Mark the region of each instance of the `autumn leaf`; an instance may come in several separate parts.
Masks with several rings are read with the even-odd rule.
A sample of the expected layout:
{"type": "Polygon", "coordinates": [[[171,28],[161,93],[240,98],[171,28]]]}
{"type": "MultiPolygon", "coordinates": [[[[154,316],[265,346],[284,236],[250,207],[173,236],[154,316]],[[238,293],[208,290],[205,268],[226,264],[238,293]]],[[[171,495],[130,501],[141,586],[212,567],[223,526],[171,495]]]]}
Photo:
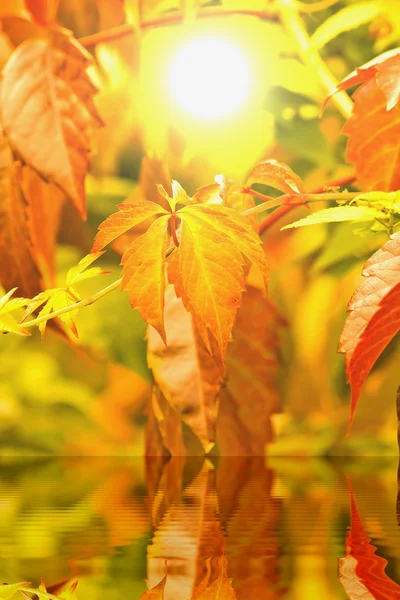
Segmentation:
{"type": "Polygon", "coordinates": [[[149,591],[145,591],[140,598],[140,600],[164,600],[164,590],[167,579],[167,574],[160,582],[159,584],[158,584],[150,590],[149,591]]]}
{"type": "Polygon", "coordinates": [[[154,384],[148,413],[149,415],[146,432],[147,446],[149,456],[163,456],[168,453],[172,456],[184,456],[189,453],[186,451],[182,428],[182,420],[181,416],[171,403],[167,400],[158,386],[154,384]],[[158,439],[161,444],[156,444],[158,439]]]}
{"type": "Polygon", "coordinates": [[[27,216],[30,226],[31,241],[36,263],[40,271],[43,282],[42,287],[55,286],[55,258],[57,237],[60,225],[65,196],[56,185],[46,182],[29,166],[20,167],[17,171],[17,178],[27,206],[27,216]]]}
{"type": "Polygon", "coordinates": [[[132,308],[138,310],[144,320],[155,327],[165,343],[167,343],[164,325],[164,321],[165,257],[169,236],[168,231],[169,216],[162,216],[149,227],[148,231],[132,242],[123,255],[121,263],[123,267],[123,277],[121,289],[127,290],[132,308]]]}
{"type": "Polygon", "coordinates": [[[95,277],[104,273],[101,267],[90,267],[90,265],[104,254],[104,250],[99,252],[90,254],[81,259],[77,265],[70,268],[68,271],[66,279],[66,287],[69,288],[74,285],[85,280],[95,277]]]}
{"type": "Polygon", "coordinates": [[[28,331],[24,329],[10,313],[19,308],[25,307],[27,302],[26,298],[12,298],[17,288],[13,288],[0,299],[0,333],[7,333],[11,332],[18,335],[27,336],[31,335],[28,331]]]}
{"type": "Polygon", "coordinates": [[[351,426],[358,400],[365,381],[374,364],[383,351],[400,329],[400,233],[393,234],[391,239],[370,258],[364,266],[362,274],[365,278],[354,294],[349,303],[348,308],[349,314],[345,323],[340,340],[339,351],[345,353],[347,378],[352,390],[351,412],[348,432],[351,426]]]}
{"type": "Polygon", "coordinates": [[[400,187],[399,170],[399,149],[400,109],[398,105],[400,94],[399,78],[400,74],[400,49],[398,48],[384,53],[357,69],[345,78],[329,95],[324,104],[338,91],[343,90],[355,85],[362,84],[352,97],[355,101],[353,113],[343,129],[343,133],[349,136],[346,159],[356,165],[357,180],[364,191],[373,190],[382,190],[387,191],[396,190],[400,187]]]}
{"type": "Polygon", "coordinates": [[[371,80],[360,87],[353,96],[355,101],[353,114],[343,129],[343,133],[349,136],[346,154],[347,160],[355,164],[358,183],[364,191],[375,190],[394,191],[400,188],[399,164],[400,134],[400,105],[396,104],[389,112],[387,108],[387,98],[375,81],[371,80]]]}
{"type": "MultiPolygon", "coordinates": [[[[82,259],[77,265],[68,270],[66,281],[66,287],[62,288],[53,288],[45,290],[34,297],[25,302],[27,308],[21,322],[25,322],[30,315],[40,309],[38,318],[48,317],[54,312],[61,310],[64,312],[56,317],[64,326],[66,333],[79,337],[76,326],[76,320],[79,310],[64,310],[75,303],[81,300],[80,294],[73,286],[82,281],[99,275],[103,273],[101,267],[94,267],[88,268],[91,264],[104,253],[100,252],[94,254],[90,254],[82,259]]],[[[39,332],[40,330],[43,343],[48,321],[46,319],[38,324],[39,332]]]]}
{"type": "Polygon", "coordinates": [[[227,575],[227,558],[223,555],[218,558],[218,577],[210,584],[208,584],[208,576],[206,576],[206,580],[199,585],[192,596],[191,600],[236,600],[236,594],[233,588],[230,580],[227,575]]]}
{"type": "Polygon", "coordinates": [[[72,37],[67,30],[56,30],[50,39],[30,39],[16,49],[4,68],[0,100],[4,129],[14,153],[25,163],[33,167],[41,176],[57,185],[75,205],[84,218],[86,214],[84,182],[89,165],[90,143],[89,137],[92,129],[101,126],[102,122],[93,104],[93,95],[97,90],[85,70],[91,62],[91,57],[72,37]]]}
{"type": "Polygon", "coordinates": [[[0,585],[0,600],[13,600],[20,588],[25,587],[30,584],[28,583],[30,582],[21,582],[19,583],[7,585],[7,584],[0,585]]]}
{"type": "Polygon", "coordinates": [[[29,225],[27,204],[20,188],[16,174],[16,167],[12,163],[10,151],[4,137],[0,139],[0,283],[7,290],[16,287],[21,295],[28,297],[37,294],[41,288],[41,276],[33,254],[33,244],[31,231],[29,225]]]}
{"type": "MultiPolygon", "coordinates": [[[[181,419],[191,428],[202,444],[206,453],[211,449],[215,440],[215,425],[218,407],[217,397],[222,380],[223,368],[207,351],[197,332],[193,318],[185,309],[181,300],[176,297],[174,289],[171,285],[166,291],[165,304],[165,326],[168,342],[167,348],[154,329],[149,328],[147,335],[148,343],[148,365],[152,370],[156,382],[167,402],[176,415],[166,415],[158,409],[159,419],[163,425],[163,429],[172,425],[176,418],[181,419]]],[[[176,447],[178,436],[170,436],[164,433],[163,438],[168,449],[174,454],[182,451],[182,446],[176,447]]]]}
{"type": "MultiPolygon", "coordinates": [[[[160,205],[163,209],[170,210],[169,203],[159,192],[159,185],[163,188],[170,198],[172,194],[171,178],[166,164],[161,158],[154,154],[150,154],[143,157],[141,162],[138,185],[127,198],[125,202],[127,204],[137,205],[139,201],[147,200],[156,204],[160,205]]],[[[112,242],[112,247],[114,251],[122,255],[130,243],[140,235],[145,232],[158,215],[156,213],[140,223],[132,230],[126,232],[112,242]]]]}
{"type": "Polygon", "coordinates": [[[249,286],[243,296],[243,303],[239,309],[227,355],[225,384],[220,393],[220,402],[217,426],[217,436],[219,451],[223,456],[264,456],[266,444],[271,440],[271,415],[279,410],[279,395],[277,385],[277,379],[280,367],[278,359],[279,339],[279,331],[285,323],[269,300],[265,299],[261,291],[253,286],[249,286]]]}
{"type": "Polygon", "coordinates": [[[94,244],[91,252],[97,252],[109,244],[118,237],[130,230],[151,217],[158,215],[164,215],[168,214],[164,208],[154,202],[146,200],[139,200],[134,203],[126,203],[118,205],[119,212],[113,214],[104,221],[99,227],[99,232],[96,236],[94,244]]]}
{"type": "Polygon", "coordinates": [[[38,24],[44,26],[48,26],[54,23],[58,7],[59,0],[24,0],[26,6],[30,13],[38,24]]]}
{"type": "Polygon", "coordinates": [[[286,194],[297,194],[304,191],[303,183],[299,176],[287,165],[272,159],[269,159],[258,163],[251,171],[248,177],[247,183],[248,187],[255,183],[257,183],[272,187],[286,194]]]}
{"type": "Polygon", "coordinates": [[[346,556],[339,559],[339,579],[346,593],[351,600],[369,599],[374,600],[400,600],[400,586],[391,579],[386,573],[387,560],[376,554],[377,547],[373,546],[370,539],[365,531],[357,506],[349,477],[348,479],[351,513],[351,525],[346,538],[346,556]]]}
{"type": "Polygon", "coordinates": [[[0,19],[11,17],[17,17],[23,19],[30,19],[30,15],[26,9],[26,4],[25,6],[24,0],[2,0],[0,7],[0,19]]]}
{"type": "Polygon", "coordinates": [[[281,228],[282,231],[288,229],[324,223],[341,222],[370,222],[379,219],[384,221],[389,219],[390,215],[372,207],[362,206],[347,205],[345,206],[333,207],[317,211],[298,221],[289,224],[281,228]]]}
{"type": "Polygon", "coordinates": [[[188,206],[178,211],[177,216],[182,219],[180,245],[176,260],[177,266],[169,271],[170,282],[174,284],[177,295],[181,297],[187,310],[193,313],[199,333],[211,353],[212,338],[216,340],[219,353],[223,361],[245,285],[244,274],[244,266],[247,259],[261,270],[266,284],[268,273],[265,255],[261,247],[259,238],[246,219],[231,209],[220,206],[203,204],[188,206]]]}
{"type": "Polygon", "coordinates": [[[397,103],[400,96],[400,87],[398,81],[400,69],[400,48],[387,51],[358,68],[347,76],[330,94],[325,101],[324,106],[333,95],[339,91],[348,89],[348,88],[361,83],[367,83],[374,79],[378,88],[384,93],[386,100],[386,108],[389,112],[397,103]]]}

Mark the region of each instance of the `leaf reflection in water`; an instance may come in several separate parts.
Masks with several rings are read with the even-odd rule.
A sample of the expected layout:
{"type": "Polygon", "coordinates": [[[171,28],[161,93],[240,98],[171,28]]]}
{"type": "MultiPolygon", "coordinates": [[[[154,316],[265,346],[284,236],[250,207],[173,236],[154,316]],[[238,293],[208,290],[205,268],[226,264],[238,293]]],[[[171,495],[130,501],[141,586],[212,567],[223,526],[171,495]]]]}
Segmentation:
{"type": "Polygon", "coordinates": [[[208,459],[174,457],[164,465],[162,473],[150,464],[148,471],[148,491],[152,490],[149,503],[154,531],[152,542],[148,548],[148,578],[150,587],[160,581],[166,559],[168,563],[168,575],[165,590],[165,600],[207,600],[213,598],[247,600],[255,597],[259,600],[273,600],[283,597],[279,587],[278,544],[277,524],[279,520],[281,501],[271,496],[273,481],[273,472],[265,467],[264,458],[230,457],[221,457],[217,467],[208,459]],[[153,482],[157,472],[159,477],[158,483],[153,482]]]}
{"type": "Polygon", "coordinates": [[[364,528],[358,509],[352,487],[349,475],[347,479],[350,498],[351,518],[351,524],[346,539],[346,556],[339,559],[339,578],[350,600],[400,600],[400,586],[393,581],[385,572],[388,561],[376,553],[377,548],[373,545],[364,528]]]}
{"type": "Polygon", "coordinates": [[[32,581],[32,589],[37,588],[43,575],[48,590],[57,596],[63,583],[79,580],[78,600],[135,600],[162,597],[164,583],[164,600],[207,600],[216,598],[234,600],[360,600],[359,592],[376,600],[399,599],[400,569],[400,530],[396,520],[397,460],[374,458],[328,460],[304,458],[223,457],[213,458],[179,456],[168,458],[161,454],[146,459],[114,457],[52,460],[0,466],[0,573],[4,582],[32,581]],[[357,505],[352,496],[350,500],[345,472],[350,473],[357,505]],[[352,513],[353,522],[346,539],[346,527],[352,513]],[[339,578],[337,562],[343,555],[339,578]]]}

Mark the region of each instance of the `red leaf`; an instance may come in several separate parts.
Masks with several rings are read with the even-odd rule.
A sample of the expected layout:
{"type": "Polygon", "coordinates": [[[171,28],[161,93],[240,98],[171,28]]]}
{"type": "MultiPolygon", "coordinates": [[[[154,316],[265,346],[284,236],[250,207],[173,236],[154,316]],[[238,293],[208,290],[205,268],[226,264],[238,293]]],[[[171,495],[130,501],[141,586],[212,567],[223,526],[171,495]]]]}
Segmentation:
{"type": "Polygon", "coordinates": [[[350,600],[359,600],[363,598],[373,598],[377,600],[400,600],[400,586],[393,581],[385,572],[387,561],[383,558],[375,554],[376,550],[364,529],[351,486],[350,480],[348,480],[351,510],[351,525],[346,540],[346,557],[339,559],[339,578],[350,600]]]}
{"type": "Polygon", "coordinates": [[[399,189],[400,185],[400,105],[398,104],[388,112],[386,106],[386,97],[375,81],[370,81],[362,86],[354,95],[355,102],[353,115],[346,124],[343,131],[349,138],[347,149],[346,159],[356,165],[357,180],[364,191],[373,190],[391,191],[399,189]]]}
{"type": "Polygon", "coordinates": [[[347,76],[329,95],[325,101],[323,106],[325,107],[331,97],[339,91],[345,90],[353,86],[375,79],[378,86],[385,94],[387,100],[386,109],[391,110],[397,103],[400,96],[400,87],[399,83],[400,67],[400,48],[398,48],[384,53],[358,68],[347,76]]]}
{"type": "Polygon", "coordinates": [[[348,306],[349,313],[341,336],[339,351],[346,354],[346,368],[347,378],[352,390],[352,398],[349,432],[358,400],[364,383],[376,360],[400,329],[400,232],[393,235],[389,241],[371,257],[365,265],[362,273],[366,280],[361,284],[352,297],[348,306]]]}

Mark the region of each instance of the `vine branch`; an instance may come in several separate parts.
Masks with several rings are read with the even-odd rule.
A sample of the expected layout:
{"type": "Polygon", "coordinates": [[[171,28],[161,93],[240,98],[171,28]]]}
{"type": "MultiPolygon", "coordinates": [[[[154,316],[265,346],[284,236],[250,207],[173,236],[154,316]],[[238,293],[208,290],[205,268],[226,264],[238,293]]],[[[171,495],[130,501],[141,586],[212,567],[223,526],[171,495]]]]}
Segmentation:
{"type": "MultiPolygon", "coordinates": [[[[279,20],[280,14],[280,9],[278,4],[274,3],[270,9],[264,10],[239,9],[225,10],[218,7],[211,7],[200,9],[197,13],[196,17],[200,19],[207,18],[211,18],[237,16],[252,16],[264,20],[275,21],[279,20]]],[[[80,43],[85,47],[91,47],[97,44],[104,43],[117,40],[127,36],[133,35],[135,31],[134,27],[128,24],[124,24],[105,30],[80,38],[80,43]]],[[[165,14],[155,19],[147,21],[141,21],[140,26],[141,31],[154,28],[180,24],[184,24],[184,15],[178,12],[165,14]]],[[[321,0],[311,4],[304,4],[301,2],[295,2],[296,10],[301,13],[311,14],[325,9],[339,2],[341,0],[321,0]]]]}
{"type": "MultiPolygon", "coordinates": [[[[316,49],[312,45],[310,38],[300,15],[297,3],[293,0],[280,0],[280,15],[282,23],[291,37],[295,42],[297,46],[299,54],[306,66],[315,72],[327,94],[330,94],[337,85],[337,81],[333,76],[316,49]]],[[[333,96],[333,101],[336,107],[346,120],[351,116],[353,108],[353,103],[349,96],[344,92],[339,92],[333,96]]]]}
{"type": "Polygon", "coordinates": [[[296,194],[290,195],[286,194],[270,201],[268,196],[265,196],[266,202],[253,207],[241,213],[242,215],[247,216],[264,212],[272,208],[279,207],[291,209],[314,202],[345,200],[350,201],[360,195],[360,192],[330,192],[318,194],[310,193],[296,194]]]}
{"type": "Polygon", "coordinates": [[[25,322],[23,324],[24,328],[33,327],[51,319],[56,318],[71,311],[85,307],[97,301],[119,287],[122,281],[122,277],[108,286],[91,295],[84,299],[50,313],[25,322]]]}
{"type": "MultiPolygon", "coordinates": [[[[295,208],[299,207],[296,205],[287,203],[280,206],[262,221],[259,226],[259,234],[261,235],[267,231],[270,227],[295,208]]],[[[322,186],[311,190],[310,194],[322,194],[328,187],[341,187],[353,183],[356,178],[355,174],[351,174],[351,175],[333,180],[322,186]]],[[[268,208],[272,208],[270,204],[268,208]]]]}

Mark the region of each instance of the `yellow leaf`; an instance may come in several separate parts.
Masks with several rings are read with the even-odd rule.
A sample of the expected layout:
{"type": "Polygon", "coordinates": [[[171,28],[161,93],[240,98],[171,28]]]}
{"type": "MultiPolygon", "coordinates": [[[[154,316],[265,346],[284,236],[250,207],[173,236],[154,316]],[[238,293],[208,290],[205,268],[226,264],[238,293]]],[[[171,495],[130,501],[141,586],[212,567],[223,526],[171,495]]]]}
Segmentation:
{"type": "Polygon", "coordinates": [[[166,215],[156,220],[150,227],[147,232],[140,236],[131,243],[122,257],[123,273],[122,289],[127,291],[133,309],[137,309],[144,320],[155,327],[166,344],[163,313],[164,307],[165,275],[164,271],[165,257],[168,239],[168,224],[170,216],[166,215]]]}
{"type": "Polygon", "coordinates": [[[180,245],[178,255],[178,269],[169,270],[170,281],[174,283],[177,294],[183,301],[186,308],[194,315],[199,332],[207,348],[211,353],[211,337],[215,338],[220,356],[224,359],[227,347],[245,284],[243,267],[246,261],[238,246],[227,231],[229,225],[221,206],[212,227],[201,216],[200,207],[187,207],[178,213],[182,219],[180,245]],[[195,212],[189,212],[195,208],[195,212]]]}

